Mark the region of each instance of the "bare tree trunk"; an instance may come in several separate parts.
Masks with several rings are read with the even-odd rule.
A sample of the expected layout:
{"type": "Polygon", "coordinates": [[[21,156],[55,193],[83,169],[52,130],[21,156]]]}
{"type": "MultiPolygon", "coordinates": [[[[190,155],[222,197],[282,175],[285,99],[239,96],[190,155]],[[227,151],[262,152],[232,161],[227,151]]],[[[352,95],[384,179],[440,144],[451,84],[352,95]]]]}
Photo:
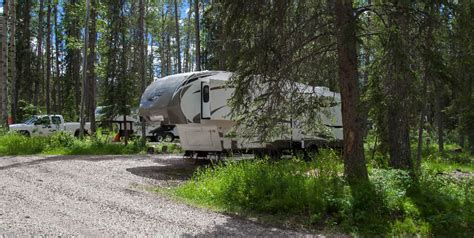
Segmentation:
{"type": "Polygon", "coordinates": [[[51,52],[50,54],[51,48],[51,0],[46,0],[48,1],[47,10],[47,29],[46,50],[46,80],[46,88],[45,92],[46,102],[46,106],[47,114],[51,114],[50,95],[50,88],[51,68],[51,52]]]}
{"type": "Polygon", "coordinates": [[[89,69],[87,65],[88,61],[88,50],[89,45],[88,43],[89,33],[89,29],[90,7],[90,0],[86,0],[86,9],[85,28],[84,33],[85,31],[84,42],[83,67],[82,93],[81,99],[80,114],[80,138],[83,138],[84,134],[85,120],[85,114],[84,112],[85,108],[86,96],[89,96],[86,93],[88,82],[87,84],[88,69],[89,69]]]}
{"type": "Polygon", "coordinates": [[[149,60],[149,79],[147,83],[148,84],[152,82],[153,82],[154,78],[154,44],[155,44],[154,39],[152,34],[151,37],[151,42],[150,51],[148,56],[149,60]]]}
{"type": "Polygon", "coordinates": [[[435,115],[436,115],[438,143],[438,149],[441,154],[445,153],[444,152],[444,115],[443,111],[444,105],[444,99],[442,83],[440,82],[435,82],[436,92],[436,97],[435,101],[436,105],[435,108],[436,112],[435,115]]]}
{"type": "Polygon", "coordinates": [[[92,136],[96,131],[96,120],[95,116],[96,102],[96,79],[95,74],[96,44],[97,31],[96,22],[97,15],[96,6],[97,8],[96,0],[90,0],[91,7],[90,10],[90,15],[91,21],[90,26],[89,43],[88,47],[89,49],[89,53],[87,57],[88,63],[87,62],[88,70],[87,80],[88,88],[87,86],[88,98],[87,106],[88,112],[88,118],[91,124],[90,130],[92,136]]]}
{"type": "MultiPolygon", "coordinates": [[[[141,80],[141,94],[145,91],[146,83],[146,73],[144,61],[146,48],[144,39],[145,17],[145,7],[144,0],[139,0],[139,31],[138,29],[139,35],[139,40],[140,60],[140,68],[139,68],[141,80]]],[[[146,131],[145,122],[142,118],[141,129],[142,139],[143,143],[146,139],[146,131]]]]}
{"type": "MultiPolygon", "coordinates": [[[[167,67],[166,62],[167,60],[165,48],[166,48],[165,45],[166,40],[165,29],[166,29],[163,25],[165,24],[160,24],[162,25],[160,35],[161,41],[159,46],[160,52],[160,67],[161,77],[164,77],[168,75],[167,71],[166,73],[167,67]]],[[[163,10],[161,13],[161,19],[163,23],[165,22],[166,18],[166,14],[163,10]]]]}
{"type": "Polygon", "coordinates": [[[11,82],[12,86],[11,85],[12,96],[13,96],[11,109],[12,111],[13,120],[16,120],[17,114],[17,100],[18,96],[16,70],[16,45],[15,41],[16,29],[16,17],[15,4],[15,0],[12,0],[10,6],[9,12],[11,19],[10,25],[11,23],[10,41],[9,43],[10,53],[9,55],[11,56],[10,61],[11,82]]]}
{"type": "MultiPolygon", "coordinates": [[[[190,9],[188,12],[187,20],[188,27],[187,27],[185,48],[184,55],[184,72],[189,72],[192,67],[190,64],[191,64],[190,56],[191,30],[191,15],[192,11],[190,9]]],[[[192,0],[189,1],[190,7],[192,4],[192,0]]]]}
{"type": "Polygon", "coordinates": [[[124,129],[124,139],[125,137],[124,141],[125,145],[128,145],[128,139],[129,137],[127,125],[126,114],[123,115],[124,129]]]}
{"type": "Polygon", "coordinates": [[[336,27],[338,31],[336,36],[337,40],[337,47],[339,71],[339,82],[341,91],[342,113],[344,136],[344,171],[349,183],[353,185],[359,182],[368,180],[368,175],[364,156],[363,139],[363,127],[361,117],[358,112],[359,100],[357,51],[356,47],[357,43],[356,31],[357,27],[351,0],[336,0],[335,5],[336,27]]]}
{"type": "Polygon", "coordinates": [[[1,30],[0,34],[1,38],[0,61],[0,126],[7,125],[8,117],[8,57],[7,45],[8,31],[8,1],[4,1],[4,7],[3,5],[4,12],[4,16],[1,16],[0,25],[1,30]]]}
{"type": "Polygon", "coordinates": [[[419,126],[418,131],[418,136],[417,155],[415,167],[417,174],[420,170],[422,159],[423,136],[424,121],[426,108],[425,107],[426,103],[427,83],[428,78],[426,76],[423,82],[423,102],[420,114],[419,126]]]}
{"type": "Polygon", "coordinates": [[[59,61],[60,53],[60,46],[59,48],[60,43],[59,34],[60,36],[58,25],[58,16],[59,18],[58,9],[58,3],[55,3],[54,12],[55,22],[54,20],[55,38],[55,60],[56,68],[55,66],[56,74],[56,93],[54,97],[56,101],[55,112],[59,114],[61,114],[62,109],[61,108],[60,98],[61,92],[61,85],[62,83],[60,71],[60,59],[59,61]]]}
{"type": "Polygon", "coordinates": [[[200,19],[199,8],[199,0],[195,0],[194,8],[195,12],[195,39],[196,47],[195,51],[196,57],[196,71],[201,71],[201,63],[200,40],[200,22],[199,17],[200,19]]]}
{"type": "Polygon", "coordinates": [[[166,59],[167,65],[167,75],[169,75],[173,73],[172,68],[172,58],[171,41],[171,37],[169,32],[168,32],[166,40],[166,55],[167,61],[166,59]]]}
{"type": "Polygon", "coordinates": [[[44,5],[44,0],[40,0],[38,23],[37,51],[38,63],[37,68],[37,72],[38,76],[34,78],[36,78],[34,86],[34,91],[33,104],[38,107],[38,103],[40,91],[40,85],[42,82],[44,78],[43,55],[42,47],[43,41],[43,21],[44,15],[43,11],[44,5]]]}
{"type": "Polygon", "coordinates": [[[387,81],[385,85],[387,93],[393,99],[388,102],[387,118],[388,136],[390,159],[390,167],[398,169],[414,170],[411,158],[409,114],[411,102],[409,91],[411,86],[411,81],[409,71],[410,69],[407,62],[409,56],[406,52],[409,22],[406,15],[406,7],[404,2],[395,2],[398,11],[394,12],[389,15],[389,26],[391,30],[387,45],[390,62],[389,68],[387,76],[387,81]]]}
{"type": "Polygon", "coordinates": [[[178,73],[182,73],[181,56],[180,34],[179,17],[179,7],[178,0],[174,0],[175,19],[175,24],[177,48],[177,69],[178,73]]]}

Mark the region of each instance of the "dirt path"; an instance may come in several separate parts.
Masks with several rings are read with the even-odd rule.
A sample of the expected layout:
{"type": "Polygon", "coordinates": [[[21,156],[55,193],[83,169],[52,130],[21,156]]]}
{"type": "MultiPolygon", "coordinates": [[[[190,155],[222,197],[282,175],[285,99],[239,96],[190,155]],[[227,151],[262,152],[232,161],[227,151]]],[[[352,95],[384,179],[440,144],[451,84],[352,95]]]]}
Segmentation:
{"type": "Polygon", "coordinates": [[[162,235],[249,236],[308,236],[305,234],[264,226],[250,221],[192,207],[178,203],[158,194],[147,192],[147,188],[155,186],[172,186],[183,181],[195,168],[192,162],[177,158],[166,157],[132,156],[60,156],[46,157],[34,156],[32,157],[0,157],[0,236],[18,235],[91,236],[105,235],[109,236],[152,235],[162,235]]]}

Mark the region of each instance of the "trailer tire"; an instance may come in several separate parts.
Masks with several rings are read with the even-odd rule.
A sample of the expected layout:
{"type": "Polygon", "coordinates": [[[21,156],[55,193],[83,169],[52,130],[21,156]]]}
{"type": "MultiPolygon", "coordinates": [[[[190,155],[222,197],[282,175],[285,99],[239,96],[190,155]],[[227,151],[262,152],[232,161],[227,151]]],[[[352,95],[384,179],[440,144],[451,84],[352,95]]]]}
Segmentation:
{"type": "Polygon", "coordinates": [[[282,155],[282,151],[279,149],[269,149],[267,152],[270,159],[271,160],[276,161],[281,159],[282,155]]]}

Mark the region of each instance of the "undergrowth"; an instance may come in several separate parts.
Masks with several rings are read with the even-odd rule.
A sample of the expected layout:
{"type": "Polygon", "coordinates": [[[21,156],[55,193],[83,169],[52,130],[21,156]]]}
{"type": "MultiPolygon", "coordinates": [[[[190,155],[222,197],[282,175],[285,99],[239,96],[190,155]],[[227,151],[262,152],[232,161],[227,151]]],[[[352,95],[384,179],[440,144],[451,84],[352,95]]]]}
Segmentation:
{"type": "Polygon", "coordinates": [[[15,133],[3,133],[0,137],[0,155],[21,155],[44,154],[67,155],[100,155],[131,154],[137,154],[145,151],[146,147],[139,139],[131,140],[126,146],[120,143],[114,143],[110,142],[109,137],[100,133],[93,137],[88,137],[81,140],[75,137],[71,134],[67,132],[59,132],[47,137],[28,137],[15,133]]]}
{"type": "Polygon", "coordinates": [[[474,182],[472,178],[461,180],[426,169],[415,182],[406,171],[371,168],[370,173],[370,182],[351,188],[342,177],[342,163],[337,155],[330,151],[324,151],[317,161],[306,162],[297,159],[274,162],[263,160],[249,160],[215,165],[197,171],[192,179],[183,185],[171,190],[174,195],[194,204],[232,213],[278,217],[285,224],[302,224],[306,227],[321,229],[339,229],[355,235],[370,236],[462,236],[472,237],[472,230],[474,222],[474,196],[473,188],[474,182]]]}

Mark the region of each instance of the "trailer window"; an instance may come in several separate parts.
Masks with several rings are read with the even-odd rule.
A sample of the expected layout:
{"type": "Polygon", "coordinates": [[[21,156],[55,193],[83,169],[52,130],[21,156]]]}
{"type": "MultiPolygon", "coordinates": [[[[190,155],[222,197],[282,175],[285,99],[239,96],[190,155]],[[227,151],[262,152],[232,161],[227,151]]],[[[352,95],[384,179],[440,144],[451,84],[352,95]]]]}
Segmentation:
{"type": "Polygon", "coordinates": [[[203,101],[204,103],[208,103],[209,101],[209,86],[207,85],[205,86],[204,86],[202,90],[203,96],[203,101]]]}

